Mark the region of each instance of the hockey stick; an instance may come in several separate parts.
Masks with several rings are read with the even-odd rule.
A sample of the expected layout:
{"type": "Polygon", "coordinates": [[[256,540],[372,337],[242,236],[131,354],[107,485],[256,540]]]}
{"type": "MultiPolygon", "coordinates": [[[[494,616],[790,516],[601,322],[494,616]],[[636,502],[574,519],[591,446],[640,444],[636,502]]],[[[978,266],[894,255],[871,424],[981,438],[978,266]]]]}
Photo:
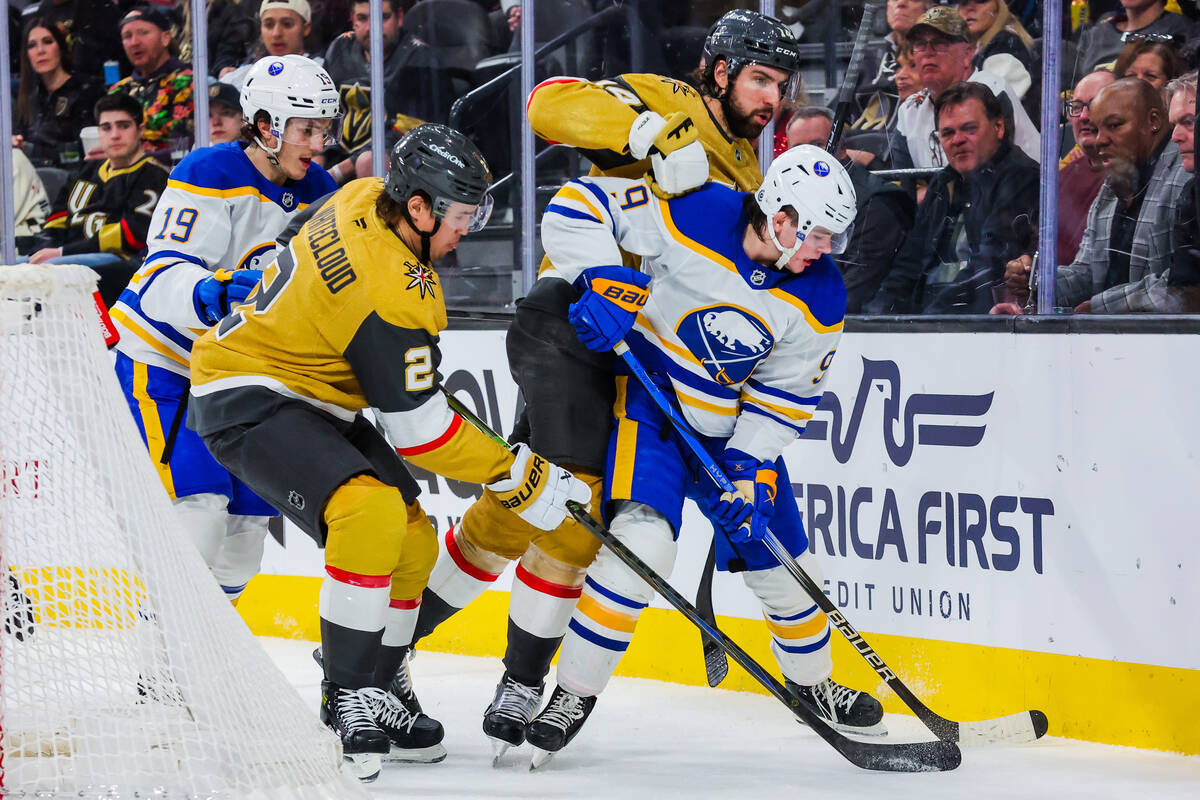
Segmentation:
{"type": "MultiPolygon", "coordinates": [[[[701,637],[707,681],[710,687],[717,687],[727,676],[729,669],[727,658],[719,643],[701,629],[701,637]]],[[[716,624],[712,603],[712,584],[715,567],[715,535],[700,576],[701,578],[697,591],[696,600],[697,610],[708,625],[715,628],[716,624]]]]}
{"type": "MultiPolygon", "coordinates": [[[[797,581],[857,651],[932,733],[942,740],[972,745],[999,743],[1016,743],[1032,741],[1045,734],[1048,724],[1045,714],[1034,709],[1003,717],[971,722],[957,722],[945,718],[930,709],[901,681],[857,630],[845,618],[824,592],[799,565],[773,533],[767,529],[763,542],[781,564],[797,581]]],[[[626,342],[621,341],[613,348],[651,396],[657,406],[671,422],[677,433],[717,484],[725,492],[735,492],[735,487],[698,440],[688,424],[671,402],[653,382],[626,342]]]]}
{"type": "MultiPolygon", "coordinates": [[[[953,742],[940,741],[901,743],[862,742],[846,737],[787,691],[785,687],[738,645],[704,620],[694,606],[600,523],[590,515],[585,507],[575,501],[568,501],[567,507],[573,518],[612,551],[625,565],[646,582],[661,596],[716,642],[724,651],[777,699],[855,766],[865,769],[892,772],[927,772],[953,770],[961,763],[961,752],[953,742]]],[[[450,408],[487,436],[506,448],[510,445],[442,386],[450,408]]]]}
{"type": "Polygon", "coordinates": [[[832,129],[825,149],[831,153],[835,153],[850,112],[862,62],[875,15],[883,4],[883,0],[866,0],[846,71],[839,92],[832,129]]]}

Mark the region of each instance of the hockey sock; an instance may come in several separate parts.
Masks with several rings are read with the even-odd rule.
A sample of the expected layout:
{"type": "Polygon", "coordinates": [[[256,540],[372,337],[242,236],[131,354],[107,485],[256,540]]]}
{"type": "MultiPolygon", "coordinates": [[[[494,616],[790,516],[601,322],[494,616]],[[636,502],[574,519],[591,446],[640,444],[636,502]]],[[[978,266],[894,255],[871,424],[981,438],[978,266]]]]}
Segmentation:
{"type": "Polygon", "coordinates": [[[532,545],[517,567],[510,602],[507,645],[504,663],[510,676],[525,685],[538,686],[549,672],[550,664],[566,630],[581,593],[585,569],[572,567],[548,556],[532,545]],[[546,575],[552,575],[559,580],[549,579],[546,575]]]}
{"type": "Polygon", "coordinates": [[[563,640],[563,635],[547,638],[535,636],[523,630],[510,618],[508,622],[507,647],[503,662],[509,676],[521,684],[536,687],[542,683],[548,673],[553,658],[563,640]]]}
{"type": "Polygon", "coordinates": [[[396,675],[403,661],[411,643],[422,599],[406,600],[399,600],[392,598],[386,613],[386,623],[376,664],[373,685],[386,689],[396,675]]]}
{"type": "Polygon", "coordinates": [[[354,574],[327,566],[319,597],[319,609],[324,669],[326,679],[342,687],[358,689],[370,686],[374,679],[379,649],[383,639],[391,575],[377,576],[354,574]]]}
{"type": "MultiPolygon", "coordinates": [[[[827,678],[832,670],[829,623],[826,616],[803,591],[783,566],[763,570],[742,572],[744,582],[762,602],[764,617],[772,637],[771,649],[784,675],[798,684],[811,686],[827,678]]],[[[816,570],[809,562],[804,564],[805,571],[816,570]]]]}
{"type": "Polygon", "coordinates": [[[445,620],[477,598],[494,583],[507,563],[507,559],[477,547],[459,533],[454,526],[447,530],[444,540],[445,546],[440,553],[423,594],[413,639],[413,643],[426,636],[445,620]]]}

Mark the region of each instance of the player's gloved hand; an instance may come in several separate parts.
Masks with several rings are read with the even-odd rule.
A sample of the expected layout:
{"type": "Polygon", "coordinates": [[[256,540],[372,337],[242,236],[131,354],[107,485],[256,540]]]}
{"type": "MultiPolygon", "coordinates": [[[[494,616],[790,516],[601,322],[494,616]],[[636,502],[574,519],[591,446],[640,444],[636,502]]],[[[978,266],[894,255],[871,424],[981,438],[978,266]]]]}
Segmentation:
{"type": "Polygon", "coordinates": [[[759,461],[748,454],[733,449],[725,450],[724,458],[726,474],[733,483],[736,491],[724,493],[712,511],[715,523],[722,526],[733,543],[744,543],[762,540],[773,516],[777,489],[777,474],[774,463],[770,461],[759,461]]]}
{"type": "Polygon", "coordinates": [[[673,196],[699,187],[709,179],[709,168],[707,155],[698,137],[698,128],[684,112],[676,112],[664,117],[653,111],[645,111],[635,120],[631,128],[628,142],[631,155],[639,160],[650,156],[653,174],[652,189],[660,196],[673,196]]]}
{"type": "Polygon", "coordinates": [[[262,270],[250,269],[229,270],[219,269],[196,285],[193,294],[194,306],[198,316],[209,325],[214,325],[229,313],[231,306],[244,302],[262,278],[262,270]]]}
{"type": "Polygon", "coordinates": [[[650,276],[624,266],[601,266],[585,269],[575,281],[575,286],[583,292],[579,299],[569,306],[568,317],[582,343],[591,350],[599,352],[608,351],[620,341],[632,327],[639,311],[647,302],[650,276]]]}
{"type": "Polygon", "coordinates": [[[567,500],[573,500],[585,505],[591,500],[591,491],[587,485],[559,467],[533,452],[526,444],[517,444],[513,450],[515,458],[510,470],[509,476],[488,485],[504,506],[533,526],[547,531],[556,529],[569,513],[566,508],[567,500]]]}

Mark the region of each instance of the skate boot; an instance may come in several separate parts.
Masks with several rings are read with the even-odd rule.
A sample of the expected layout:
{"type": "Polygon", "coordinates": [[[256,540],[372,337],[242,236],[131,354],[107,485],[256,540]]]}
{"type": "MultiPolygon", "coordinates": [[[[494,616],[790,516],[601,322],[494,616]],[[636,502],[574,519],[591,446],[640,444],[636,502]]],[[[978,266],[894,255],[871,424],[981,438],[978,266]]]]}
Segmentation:
{"type": "MultiPolygon", "coordinates": [[[[382,757],[387,761],[396,761],[426,763],[440,762],[446,758],[447,752],[442,743],[444,732],[441,724],[418,710],[414,712],[390,689],[368,688],[360,691],[364,696],[376,723],[386,734],[391,743],[390,750],[382,757]]],[[[419,709],[415,696],[410,693],[413,704],[419,709]]]]}
{"type": "Polygon", "coordinates": [[[887,734],[887,730],[882,721],[882,707],[880,702],[865,692],[855,691],[828,678],[814,686],[803,686],[785,679],[786,689],[833,727],[844,733],[875,736],[887,734]]]}
{"type": "Polygon", "coordinates": [[[342,740],[343,754],[350,773],[365,783],[373,781],[378,777],[381,767],[381,756],[389,751],[388,734],[376,724],[365,692],[372,690],[356,690],[342,687],[327,681],[322,681],[322,702],[320,714],[321,721],[335,732],[342,740]]]}
{"type": "Polygon", "coordinates": [[[493,741],[494,766],[510,747],[521,745],[525,740],[527,726],[540,705],[545,685],[529,686],[516,681],[506,672],[497,686],[493,700],[485,712],[482,725],[484,733],[493,741]]]}
{"type": "Polygon", "coordinates": [[[554,753],[562,749],[577,735],[596,704],[596,696],[583,697],[556,686],[546,708],[532,720],[526,728],[526,739],[535,749],[531,763],[531,769],[536,769],[548,762],[554,753]]]}

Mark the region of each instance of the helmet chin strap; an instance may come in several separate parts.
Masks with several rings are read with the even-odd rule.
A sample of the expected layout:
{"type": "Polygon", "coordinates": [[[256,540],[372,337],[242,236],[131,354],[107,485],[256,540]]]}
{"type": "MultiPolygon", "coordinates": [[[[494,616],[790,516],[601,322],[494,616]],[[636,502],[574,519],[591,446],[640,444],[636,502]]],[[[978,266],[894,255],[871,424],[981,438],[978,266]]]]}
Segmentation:
{"type": "Polygon", "coordinates": [[[282,140],[281,136],[275,138],[277,142],[275,148],[270,148],[263,143],[261,136],[255,136],[254,142],[267,154],[268,162],[276,168],[282,170],[278,158],[278,154],[282,147],[282,140]]]}
{"type": "Polygon", "coordinates": [[[781,270],[785,269],[787,264],[799,249],[802,245],[805,237],[797,231],[797,236],[795,244],[790,247],[785,247],[781,245],[776,235],[772,224],[768,229],[772,242],[782,253],[775,263],[775,267],[781,270]]]}
{"type": "Polygon", "coordinates": [[[440,219],[434,216],[434,225],[431,231],[425,232],[420,229],[410,215],[406,206],[402,206],[401,210],[404,218],[409,227],[418,234],[421,240],[421,252],[418,259],[425,264],[430,264],[430,245],[432,237],[437,233],[440,227],[440,219]]]}

